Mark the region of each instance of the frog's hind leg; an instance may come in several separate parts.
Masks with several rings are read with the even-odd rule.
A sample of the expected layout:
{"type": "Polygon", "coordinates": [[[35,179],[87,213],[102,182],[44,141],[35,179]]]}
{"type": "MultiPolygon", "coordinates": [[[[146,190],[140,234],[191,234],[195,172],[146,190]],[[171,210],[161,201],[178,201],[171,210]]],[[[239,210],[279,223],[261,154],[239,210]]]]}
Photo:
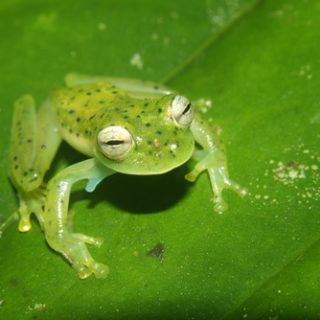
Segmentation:
{"type": "Polygon", "coordinates": [[[60,143],[61,139],[55,126],[52,116],[49,101],[47,101],[43,104],[38,113],[36,113],[34,99],[29,95],[25,95],[18,100],[15,104],[11,136],[10,161],[10,178],[17,191],[19,199],[19,216],[20,214],[19,229],[22,233],[31,229],[30,217],[33,212],[36,215],[41,225],[43,224],[43,208],[45,201],[45,186],[43,182],[44,175],[49,168],[55,153],[60,143]]]}
{"type": "Polygon", "coordinates": [[[126,78],[104,77],[93,77],[74,73],[70,73],[65,77],[65,81],[66,85],[70,87],[83,84],[94,83],[104,81],[110,83],[115,86],[127,92],[131,97],[142,99],[147,98],[151,98],[160,97],[172,93],[172,91],[165,86],[151,81],[147,81],[136,79],[126,78]]]}

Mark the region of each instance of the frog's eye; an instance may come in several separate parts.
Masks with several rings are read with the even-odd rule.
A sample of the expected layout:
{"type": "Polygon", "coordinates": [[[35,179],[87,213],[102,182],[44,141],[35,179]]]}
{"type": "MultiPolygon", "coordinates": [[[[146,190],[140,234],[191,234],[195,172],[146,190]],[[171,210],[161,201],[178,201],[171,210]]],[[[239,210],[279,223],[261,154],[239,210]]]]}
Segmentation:
{"type": "Polygon", "coordinates": [[[130,133],[124,128],[120,126],[110,126],[101,130],[98,135],[97,140],[103,154],[108,158],[114,160],[120,160],[126,157],[133,147],[134,143],[133,139],[130,133]]]}
{"type": "Polygon", "coordinates": [[[188,127],[191,123],[193,119],[193,115],[192,106],[191,102],[189,100],[182,96],[175,96],[172,102],[171,109],[171,115],[175,122],[179,125],[183,127],[188,127]]]}

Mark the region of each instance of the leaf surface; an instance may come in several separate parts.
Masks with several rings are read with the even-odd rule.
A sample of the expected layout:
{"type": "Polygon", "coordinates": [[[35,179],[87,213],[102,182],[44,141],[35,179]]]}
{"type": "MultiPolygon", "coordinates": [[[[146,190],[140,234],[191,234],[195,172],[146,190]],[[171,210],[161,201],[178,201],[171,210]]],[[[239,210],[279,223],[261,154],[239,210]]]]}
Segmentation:
{"type": "MultiPolygon", "coordinates": [[[[318,39],[320,35],[320,4],[316,1],[280,0],[260,1],[159,1],[70,1],[6,1],[0,3],[1,65],[0,80],[2,91],[0,98],[1,142],[0,215],[4,218],[17,209],[17,200],[7,177],[9,134],[14,101],[22,94],[32,93],[39,104],[51,89],[61,85],[64,75],[71,71],[90,74],[130,77],[161,81],[193,99],[206,98],[213,100],[213,107],[205,114],[209,122],[222,128],[228,156],[231,177],[249,189],[249,196],[243,199],[230,192],[225,192],[230,209],[222,215],[214,214],[208,178],[204,173],[195,184],[189,184],[182,177],[193,166],[192,162],[168,174],[154,177],[137,177],[115,175],[103,182],[93,194],[86,194],[78,184],[71,197],[71,208],[76,212],[75,231],[105,238],[101,249],[89,248],[95,259],[108,263],[112,272],[106,280],[90,278],[82,282],[63,259],[47,247],[38,224],[33,220],[33,230],[21,235],[13,223],[0,238],[0,317],[6,319],[90,319],[165,319],[261,319],[316,318],[320,316],[319,238],[320,210],[320,120],[318,39]]],[[[50,174],[54,174],[59,168],[83,159],[70,146],[62,145],[50,174]]]]}

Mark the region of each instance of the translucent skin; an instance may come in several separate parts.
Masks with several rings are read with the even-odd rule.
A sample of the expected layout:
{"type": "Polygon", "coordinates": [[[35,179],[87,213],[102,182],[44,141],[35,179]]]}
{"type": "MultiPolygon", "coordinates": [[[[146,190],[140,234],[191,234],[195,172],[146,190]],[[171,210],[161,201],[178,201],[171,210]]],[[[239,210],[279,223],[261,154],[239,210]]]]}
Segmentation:
{"type": "MultiPolygon", "coordinates": [[[[177,96],[166,88],[156,84],[139,80],[81,76],[72,74],[66,77],[67,87],[54,91],[43,104],[37,114],[33,99],[29,94],[16,101],[12,130],[10,157],[10,177],[17,191],[20,202],[19,213],[20,217],[19,230],[25,232],[31,229],[30,216],[33,212],[37,216],[49,246],[64,256],[77,271],[80,278],[84,279],[93,274],[100,279],[108,275],[108,266],[93,260],[86,246],[86,242],[100,247],[102,241],[85,235],[72,233],[68,211],[68,204],[72,185],[79,180],[88,180],[86,190],[91,193],[101,180],[117,172],[138,175],[162,174],[181,165],[193,157],[197,162],[196,167],[185,178],[193,182],[201,172],[207,171],[210,178],[213,195],[214,208],[218,213],[226,210],[227,206],[222,197],[222,189],[229,188],[244,196],[246,191],[229,179],[224,149],[219,136],[201,117],[194,104],[189,125],[182,125],[172,116],[172,103],[177,96]],[[98,142],[98,133],[108,126],[120,126],[128,131],[132,139],[132,144],[125,158],[114,160],[105,155],[98,142]],[[87,155],[89,159],[67,167],[58,173],[45,185],[43,181],[44,176],[49,168],[62,140],[66,141],[75,149],[87,155]],[[195,141],[203,149],[194,151],[195,141]]],[[[191,111],[189,104],[180,115],[191,111]]]]}

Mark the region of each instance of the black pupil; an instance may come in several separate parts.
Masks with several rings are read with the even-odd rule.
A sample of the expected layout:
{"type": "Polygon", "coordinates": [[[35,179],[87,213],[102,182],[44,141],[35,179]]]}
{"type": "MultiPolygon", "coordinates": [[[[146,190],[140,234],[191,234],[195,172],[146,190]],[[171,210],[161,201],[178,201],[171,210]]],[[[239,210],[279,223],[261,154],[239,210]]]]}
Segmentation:
{"type": "Polygon", "coordinates": [[[188,104],[184,110],[182,114],[185,115],[191,108],[191,103],[188,103],[188,104]]]}
{"type": "Polygon", "coordinates": [[[122,140],[111,140],[106,143],[106,144],[110,146],[117,146],[122,144],[125,142],[122,140]]]}

